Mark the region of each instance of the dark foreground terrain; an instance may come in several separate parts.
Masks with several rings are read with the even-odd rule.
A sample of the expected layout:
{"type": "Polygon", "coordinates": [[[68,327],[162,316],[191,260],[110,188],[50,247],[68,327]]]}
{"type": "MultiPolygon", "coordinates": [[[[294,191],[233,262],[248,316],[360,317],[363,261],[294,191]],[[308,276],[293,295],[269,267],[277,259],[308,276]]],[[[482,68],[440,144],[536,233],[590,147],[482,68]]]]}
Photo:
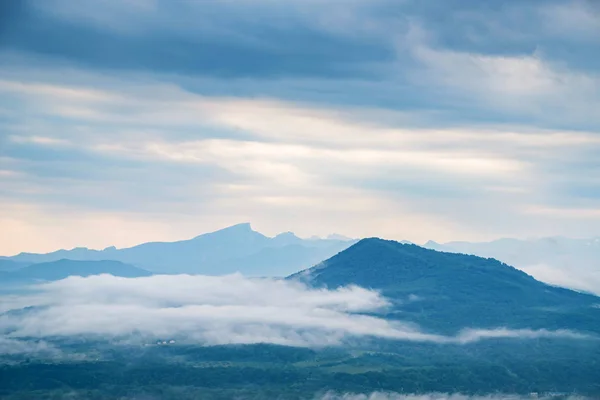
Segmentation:
{"type": "Polygon", "coordinates": [[[432,392],[476,394],[505,393],[528,395],[534,392],[541,394],[555,394],[555,398],[565,398],[572,394],[600,398],[600,346],[594,341],[577,342],[545,339],[520,341],[510,340],[495,340],[466,345],[446,345],[382,342],[316,350],[270,345],[245,345],[204,347],[183,345],[113,345],[98,342],[56,343],[61,350],[45,358],[25,358],[21,356],[5,356],[0,371],[0,398],[5,399],[56,399],[69,398],[102,399],[127,398],[152,399],[228,399],[238,398],[259,399],[310,399],[330,391],[341,393],[369,393],[376,391],[411,393],[428,393],[432,392]]]}

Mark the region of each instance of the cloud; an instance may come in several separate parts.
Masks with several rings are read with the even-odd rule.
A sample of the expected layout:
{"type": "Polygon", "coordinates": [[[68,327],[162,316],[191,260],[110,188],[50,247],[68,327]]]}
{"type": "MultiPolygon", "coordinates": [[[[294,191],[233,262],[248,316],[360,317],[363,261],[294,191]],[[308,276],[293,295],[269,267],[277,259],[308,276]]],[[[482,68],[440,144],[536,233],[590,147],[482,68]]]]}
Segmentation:
{"type": "Polygon", "coordinates": [[[597,94],[600,87],[600,77],[597,73],[572,70],[559,63],[552,62],[545,57],[544,50],[536,49],[526,54],[489,54],[444,48],[437,48],[419,33],[422,28],[416,27],[417,33],[408,37],[406,46],[423,68],[414,72],[414,78],[424,86],[429,87],[433,83],[454,92],[457,99],[468,104],[476,100],[486,103],[489,109],[502,110],[514,117],[525,116],[532,118],[538,123],[544,120],[556,126],[564,126],[575,123],[582,118],[592,118],[595,125],[598,121],[592,114],[594,109],[600,104],[600,99],[597,94]],[[560,112],[560,116],[550,113],[549,110],[560,112]],[[571,98],[571,102],[565,102],[564,98],[571,98]]]}
{"type": "MultiPolygon", "coordinates": [[[[418,394],[403,394],[391,392],[374,392],[370,394],[356,394],[348,393],[340,394],[331,392],[319,398],[322,400],[528,400],[535,398],[542,400],[550,400],[556,398],[555,396],[545,396],[543,395],[534,397],[529,396],[505,394],[481,395],[472,395],[456,394],[440,393],[418,394]]],[[[561,399],[570,400],[585,400],[585,397],[571,395],[567,397],[560,397],[561,399]]]]}
{"type": "Polygon", "coordinates": [[[597,223],[600,134],[596,24],[598,13],[590,1],[547,3],[507,0],[499,2],[377,1],[215,1],[210,3],[145,0],[107,2],[50,0],[42,2],[24,1],[1,12],[10,23],[2,24],[0,58],[0,226],[0,254],[53,250],[57,247],[131,245],[147,240],[176,240],[249,219],[268,235],[291,229],[304,237],[339,231],[354,237],[377,236],[415,241],[484,240],[502,236],[553,235],[590,236],[600,234],[597,223]]]}
{"type": "Polygon", "coordinates": [[[563,3],[557,3],[539,10],[545,23],[545,29],[552,34],[561,37],[566,36],[569,38],[594,42],[598,42],[600,34],[600,10],[595,2],[583,0],[577,0],[563,3]]]}
{"type": "MultiPolygon", "coordinates": [[[[494,258],[520,269],[537,279],[548,284],[570,288],[600,295],[600,270],[597,265],[600,255],[600,238],[586,239],[572,239],[560,237],[539,238],[520,241],[515,239],[501,239],[497,241],[477,243],[459,242],[450,242],[436,249],[445,251],[476,255],[481,257],[494,258]]],[[[560,214],[556,212],[548,212],[547,218],[560,218],[560,214]]],[[[589,219],[595,216],[591,214],[584,217],[589,219]]]]}
{"type": "Polygon", "coordinates": [[[587,262],[579,260],[576,260],[568,265],[564,265],[564,263],[557,265],[540,264],[520,266],[519,268],[543,282],[550,284],[587,292],[600,296],[600,271],[597,267],[597,261],[593,260],[587,262]]]}
{"type": "Polygon", "coordinates": [[[56,356],[61,352],[58,349],[52,345],[42,340],[35,341],[27,340],[20,340],[4,337],[0,337],[0,355],[8,355],[27,354],[34,353],[39,356],[44,354],[56,356]]]}
{"type": "Polygon", "coordinates": [[[455,344],[466,344],[490,338],[513,338],[526,339],[544,337],[583,339],[587,336],[568,331],[524,330],[513,331],[505,329],[485,330],[467,329],[452,337],[423,333],[411,325],[396,321],[388,321],[376,315],[388,306],[388,302],[376,292],[357,287],[346,287],[335,290],[311,289],[296,282],[265,279],[250,279],[237,275],[219,277],[197,276],[155,276],[146,278],[126,279],[103,275],[86,278],[71,277],[64,280],[38,286],[38,293],[27,296],[11,296],[3,305],[5,313],[0,316],[0,329],[8,339],[41,338],[81,335],[115,338],[136,335],[149,338],[175,338],[208,345],[240,343],[269,343],[298,346],[339,345],[349,338],[374,337],[386,339],[455,344]],[[22,310],[26,306],[34,309],[22,310]]]}
{"type": "MultiPolygon", "coordinates": [[[[126,246],[145,240],[174,240],[249,219],[271,235],[286,228],[307,236],[341,230],[353,236],[379,236],[420,241],[432,238],[431,226],[436,226],[436,240],[480,235],[482,230],[503,233],[539,234],[545,227],[547,217],[535,207],[560,208],[559,200],[572,208],[594,209],[595,197],[578,204],[582,196],[566,189],[570,186],[594,187],[593,175],[579,175],[581,168],[591,171],[598,165],[593,153],[600,148],[600,137],[592,132],[489,126],[449,127],[439,128],[406,121],[405,113],[389,110],[292,102],[273,98],[243,98],[227,96],[206,96],[151,79],[129,81],[84,73],[80,84],[53,82],[71,71],[55,75],[46,71],[46,80],[23,82],[16,71],[13,79],[0,82],[0,89],[14,104],[25,103],[28,107],[14,110],[17,119],[6,124],[1,153],[9,175],[4,175],[0,197],[5,211],[4,226],[17,215],[10,208],[29,208],[47,216],[21,219],[14,232],[43,231],[42,221],[59,214],[62,221],[84,219],[92,221],[107,217],[136,232],[142,218],[157,233],[109,243],[111,234],[94,229],[95,235],[83,236],[80,230],[57,246],[126,246]],[[169,233],[165,226],[179,224],[178,234],[169,233]],[[346,218],[349,211],[362,221],[359,225],[346,218]],[[516,229],[515,221],[528,219],[527,227],[516,229]],[[389,224],[390,220],[419,221],[413,224],[389,224]]],[[[10,236],[3,242],[4,252],[53,250],[44,234],[10,236]]],[[[572,222],[561,226],[581,235],[584,227],[593,235],[595,229],[579,218],[563,215],[572,222]]]]}
{"type": "Polygon", "coordinates": [[[514,330],[503,328],[497,329],[466,329],[459,333],[454,340],[459,343],[469,343],[490,338],[508,338],[525,339],[548,338],[558,337],[576,339],[582,339],[589,338],[589,336],[566,330],[559,330],[553,331],[544,329],[536,330],[524,329],[514,330]]]}
{"type": "Polygon", "coordinates": [[[384,61],[394,56],[392,50],[375,42],[357,37],[351,38],[338,34],[339,26],[352,23],[344,15],[353,16],[363,8],[364,1],[352,1],[337,5],[326,5],[340,12],[337,18],[321,16],[326,3],[320,1],[302,2],[288,2],[285,6],[269,1],[236,2],[222,1],[199,2],[137,1],[118,2],[109,0],[100,5],[90,1],[83,1],[75,7],[63,0],[51,0],[43,3],[28,1],[20,17],[21,23],[10,27],[4,37],[5,47],[13,50],[61,59],[97,69],[131,70],[236,77],[322,76],[327,77],[372,75],[365,65],[384,61]]]}

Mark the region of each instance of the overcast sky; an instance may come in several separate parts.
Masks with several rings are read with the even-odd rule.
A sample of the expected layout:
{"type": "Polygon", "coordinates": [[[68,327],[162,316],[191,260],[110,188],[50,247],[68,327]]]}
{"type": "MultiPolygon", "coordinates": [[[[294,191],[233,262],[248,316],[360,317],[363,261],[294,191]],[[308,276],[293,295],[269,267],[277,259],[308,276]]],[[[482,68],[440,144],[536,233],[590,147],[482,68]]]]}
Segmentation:
{"type": "Polygon", "coordinates": [[[127,246],[150,240],[177,240],[248,220],[260,231],[270,235],[291,230],[304,237],[337,232],[355,237],[374,236],[418,242],[557,235],[584,237],[600,235],[600,3],[595,1],[461,0],[178,0],[28,0],[0,2],[0,254],[74,247],[127,246]]]}

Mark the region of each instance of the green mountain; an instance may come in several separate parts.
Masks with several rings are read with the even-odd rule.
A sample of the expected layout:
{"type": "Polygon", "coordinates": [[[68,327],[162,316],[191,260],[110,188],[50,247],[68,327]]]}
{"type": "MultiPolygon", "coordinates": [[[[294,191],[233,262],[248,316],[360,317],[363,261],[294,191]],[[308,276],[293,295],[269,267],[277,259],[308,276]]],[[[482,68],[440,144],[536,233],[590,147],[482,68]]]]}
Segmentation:
{"type": "Polygon", "coordinates": [[[381,291],[393,303],[386,317],[411,321],[431,330],[444,333],[453,333],[464,328],[491,328],[504,327],[516,329],[569,329],[587,332],[600,333],[600,310],[595,307],[600,301],[598,297],[544,284],[523,272],[494,259],[461,254],[439,252],[410,244],[406,244],[374,238],[362,240],[346,250],[312,268],[293,275],[288,278],[302,280],[314,286],[325,286],[329,288],[351,285],[356,285],[381,291]]]}

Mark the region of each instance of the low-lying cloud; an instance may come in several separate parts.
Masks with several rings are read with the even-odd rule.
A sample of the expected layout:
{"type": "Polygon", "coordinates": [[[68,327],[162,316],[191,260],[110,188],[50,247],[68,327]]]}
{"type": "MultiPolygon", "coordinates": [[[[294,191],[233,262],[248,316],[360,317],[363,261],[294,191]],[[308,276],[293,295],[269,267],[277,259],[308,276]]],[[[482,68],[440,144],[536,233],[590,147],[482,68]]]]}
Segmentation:
{"type": "MultiPolygon", "coordinates": [[[[554,396],[540,396],[534,395],[528,396],[504,394],[500,394],[481,396],[475,396],[459,394],[438,393],[420,394],[402,394],[390,392],[375,392],[370,394],[354,394],[348,393],[344,394],[328,393],[318,399],[321,400],[526,400],[530,399],[547,400],[557,399],[560,397],[554,396]]],[[[585,397],[575,396],[563,397],[559,399],[568,400],[585,400],[585,397]]]]}
{"type": "Polygon", "coordinates": [[[512,330],[501,328],[492,330],[466,329],[453,337],[424,333],[414,326],[397,321],[388,321],[377,314],[390,305],[379,292],[353,286],[333,290],[309,288],[297,282],[271,279],[249,279],[237,274],[226,276],[156,276],[132,279],[103,275],[84,278],[76,277],[37,286],[35,293],[22,296],[6,297],[0,307],[0,330],[7,339],[60,337],[86,335],[116,338],[132,335],[154,338],[179,338],[206,345],[265,343],[299,346],[316,346],[339,345],[349,338],[372,337],[396,340],[462,344],[490,338],[528,338],[549,337],[582,338],[587,337],[572,331],[512,330]]]}
{"type": "Polygon", "coordinates": [[[59,350],[50,344],[44,341],[27,341],[8,338],[4,337],[0,337],[0,354],[7,355],[28,353],[45,354],[51,354],[53,355],[58,354],[59,350]]]}

